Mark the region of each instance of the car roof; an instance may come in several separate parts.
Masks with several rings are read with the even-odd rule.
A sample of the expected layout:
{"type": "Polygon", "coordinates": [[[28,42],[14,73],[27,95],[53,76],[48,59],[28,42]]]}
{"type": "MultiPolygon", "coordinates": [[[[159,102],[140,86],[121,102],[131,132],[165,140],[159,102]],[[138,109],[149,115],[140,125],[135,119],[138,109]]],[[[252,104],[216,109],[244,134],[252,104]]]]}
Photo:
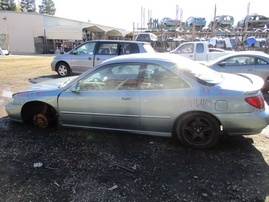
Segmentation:
{"type": "Polygon", "coordinates": [[[194,64],[198,64],[193,61],[187,58],[176,54],[166,53],[161,53],[155,52],[157,53],[144,53],[130,54],[114,57],[110,59],[105,60],[102,64],[110,63],[127,62],[150,62],[154,63],[154,61],[163,63],[164,62],[173,63],[184,64],[190,64],[191,66],[194,64]]]}
{"type": "Polygon", "coordinates": [[[150,42],[138,41],[133,41],[119,40],[89,40],[91,41],[86,41],[83,43],[90,42],[112,42],[113,44],[113,42],[128,43],[137,43],[135,44],[139,43],[143,44],[147,44],[150,42]]]}
{"type": "Polygon", "coordinates": [[[229,54],[229,56],[232,55],[247,55],[252,56],[250,55],[257,56],[261,56],[265,57],[264,56],[269,58],[269,55],[261,51],[239,51],[237,52],[233,52],[229,54]]]}
{"type": "Polygon", "coordinates": [[[224,59],[229,58],[227,57],[238,56],[258,56],[269,59],[269,55],[263,52],[259,51],[240,51],[238,52],[232,52],[226,55],[220,57],[216,59],[209,62],[211,64],[213,64],[224,59]]]}

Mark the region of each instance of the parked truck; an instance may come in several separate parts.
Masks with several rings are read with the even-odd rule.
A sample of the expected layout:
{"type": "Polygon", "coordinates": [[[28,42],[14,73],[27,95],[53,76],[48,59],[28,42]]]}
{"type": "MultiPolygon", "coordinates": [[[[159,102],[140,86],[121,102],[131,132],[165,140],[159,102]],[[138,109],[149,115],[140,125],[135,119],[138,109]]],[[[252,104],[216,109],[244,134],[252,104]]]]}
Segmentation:
{"type": "Polygon", "coordinates": [[[208,46],[208,42],[206,41],[196,41],[192,42],[186,42],[182,43],[175,49],[169,52],[173,54],[178,54],[180,55],[188,58],[195,61],[210,61],[227,54],[231,53],[231,51],[227,51],[220,49],[210,49],[208,46]]]}

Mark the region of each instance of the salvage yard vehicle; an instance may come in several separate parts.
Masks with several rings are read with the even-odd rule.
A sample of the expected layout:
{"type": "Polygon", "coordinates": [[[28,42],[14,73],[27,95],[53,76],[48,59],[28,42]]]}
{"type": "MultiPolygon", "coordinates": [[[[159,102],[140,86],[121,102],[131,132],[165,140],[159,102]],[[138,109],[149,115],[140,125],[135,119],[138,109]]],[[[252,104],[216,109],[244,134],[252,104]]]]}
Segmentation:
{"type": "Polygon", "coordinates": [[[177,136],[184,145],[197,149],[207,149],[213,147],[224,134],[237,135],[246,135],[259,134],[269,123],[269,109],[260,90],[263,85],[263,81],[260,77],[250,74],[236,74],[220,73],[183,57],[167,53],[146,54],[132,54],[111,58],[81,75],[67,78],[60,78],[41,82],[33,85],[13,95],[13,100],[5,108],[10,120],[21,122],[32,122],[39,127],[46,128],[51,124],[58,124],[64,126],[91,129],[102,129],[127,132],[139,134],[162,136],[168,137],[177,136]]]}
{"type": "Polygon", "coordinates": [[[259,51],[243,51],[239,52],[234,52],[207,63],[202,63],[205,65],[215,70],[220,72],[233,73],[247,73],[254,74],[260,77],[264,80],[264,84],[263,89],[265,90],[269,90],[269,55],[259,51]]]}
{"type": "Polygon", "coordinates": [[[212,19],[207,27],[204,27],[204,30],[209,29],[207,30],[211,30],[214,25],[214,21],[215,23],[215,28],[226,28],[228,29],[232,27],[234,23],[234,17],[229,15],[219,15],[212,19]]]}
{"type": "Polygon", "coordinates": [[[266,28],[264,27],[269,26],[269,18],[265,16],[255,13],[246,16],[237,23],[238,28],[245,28],[247,24],[248,28],[257,28],[255,29],[262,28],[266,28]]]}
{"type": "Polygon", "coordinates": [[[144,42],[133,41],[113,40],[91,40],[93,41],[88,41],[80,45],[66,54],[62,54],[55,57],[51,63],[51,67],[52,71],[56,71],[60,77],[64,77],[69,76],[73,74],[80,74],[97,65],[107,59],[120,55],[137,53],[156,52],[153,48],[150,43],[144,42]]]}
{"type": "Polygon", "coordinates": [[[230,51],[211,51],[209,48],[209,43],[206,41],[195,41],[191,42],[185,42],[181,43],[178,47],[171,51],[169,52],[172,54],[176,54],[190,59],[196,61],[210,61],[216,59],[221,56],[226,55],[230,53],[230,51]]]}
{"type": "Polygon", "coordinates": [[[173,26],[178,26],[180,25],[180,21],[179,20],[175,20],[171,18],[167,17],[163,18],[163,19],[159,21],[158,26],[160,28],[164,26],[164,27],[168,27],[172,26],[175,27],[173,26]]]}
{"type": "Polygon", "coordinates": [[[196,29],[202,29],[205,25],[206,27],[206,19],[203,17],[195,17],[191,16],[186,20],[185,27],[191,27],[195,26],[196,29]]]}

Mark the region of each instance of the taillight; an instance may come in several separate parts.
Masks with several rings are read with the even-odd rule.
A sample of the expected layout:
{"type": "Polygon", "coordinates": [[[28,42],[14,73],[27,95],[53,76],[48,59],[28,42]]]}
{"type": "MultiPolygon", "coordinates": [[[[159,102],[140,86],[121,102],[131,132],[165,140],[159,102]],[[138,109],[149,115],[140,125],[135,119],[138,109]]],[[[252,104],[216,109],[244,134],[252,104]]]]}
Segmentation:
{"type": "Polygon", "coordinates": [[[262,109],[264,108],[264,99],[262,95],[260,95],[258,96],[245,98],[246,102],[253,106],[257,108],[262,109]]]}

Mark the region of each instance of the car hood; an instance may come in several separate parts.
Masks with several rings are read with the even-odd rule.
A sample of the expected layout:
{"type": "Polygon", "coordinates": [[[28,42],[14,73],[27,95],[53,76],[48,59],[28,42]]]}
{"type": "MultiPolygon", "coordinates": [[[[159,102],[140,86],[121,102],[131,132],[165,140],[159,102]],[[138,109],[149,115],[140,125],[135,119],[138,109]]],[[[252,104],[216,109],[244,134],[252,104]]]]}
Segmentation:
{"type": "Polygon", "coordinates": [[[51,79],[37,83],[33,85],[27,87],[21,92],[38,91],[45,91],[59,89],[65,86],[70,82],[74,80],[78,76],[71,76],[73,77],[68,77],[55,79],[51,79]]]}
{"type": "Polygon", "coordinates": [[[233,74],[225,73],[221,73],[224,77],[225,80],[226,81],[221,84],[222,89],[232,89],[238,91],[244,91],[246,95],[247,94],[250,94],[254,92],[258,91],[263,87],[264,83],[263,79],[261,77],[251,74],[245,74],[241,73],[233,74]],[[236,82],[237,85],[235,85],[235,80],[236,82]]]}

